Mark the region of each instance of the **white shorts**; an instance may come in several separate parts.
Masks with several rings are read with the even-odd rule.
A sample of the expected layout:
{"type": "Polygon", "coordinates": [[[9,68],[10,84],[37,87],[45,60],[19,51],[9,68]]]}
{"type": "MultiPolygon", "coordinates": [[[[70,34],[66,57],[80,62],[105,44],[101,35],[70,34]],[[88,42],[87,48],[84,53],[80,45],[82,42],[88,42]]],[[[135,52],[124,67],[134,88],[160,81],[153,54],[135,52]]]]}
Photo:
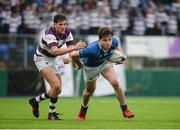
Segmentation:
{"type": "Polygon", "coordinates": [[[104,62],[104,63],[96,67],[89,67],[84,65],[83,69],[84,79],[86,81],[91,81],[95,80],[99,77],[101,72],[108,66],[113,63],[108,62],[104,62]]]}
{"type": "Polygon", "coordinates": [[[57,60],[54,60],[57,58],[51,58],[43,56],[37,56],[35,53],[34,58],[34,60],[35,64],[39,71],[39,72],[45,68],[50,66],[54,72],[54,73],[59,74],[60,73],[59,62],[58,64],[57,60]]]}

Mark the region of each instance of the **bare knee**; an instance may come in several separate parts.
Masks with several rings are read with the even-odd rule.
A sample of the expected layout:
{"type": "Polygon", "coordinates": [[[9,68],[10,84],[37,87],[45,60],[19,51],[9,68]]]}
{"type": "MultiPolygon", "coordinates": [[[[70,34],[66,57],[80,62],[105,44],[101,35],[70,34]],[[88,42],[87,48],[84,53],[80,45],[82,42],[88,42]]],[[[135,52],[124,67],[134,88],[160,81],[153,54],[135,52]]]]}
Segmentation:
{"type": "Polygon", "coordinates": [[[89,97],[90,96],[93,94],[96,88],[96,80],[92,81],[87,81],[86,84],[86,88],[84,89],[83,96],[89,97]]]}
{"type": "Polygon", "coordinates": [[[89,91],[85,89],[83,93],[84,96],[88,96],[88,97],[92,95],[94,91],[94,90],[89,91]]]}
{"type": "Polygon", "coordinates": [[[111,84],[116,91],[119,87],[120,87],[119,82],[118,80],[113,80],[111,84]]]}
{"type": "Polygon", "coordinates": [[[57,82],[53,82],[51,85],[52,89],[58,93],[61,93],[61,85],[59,81],[55,81],[57,82]]]}

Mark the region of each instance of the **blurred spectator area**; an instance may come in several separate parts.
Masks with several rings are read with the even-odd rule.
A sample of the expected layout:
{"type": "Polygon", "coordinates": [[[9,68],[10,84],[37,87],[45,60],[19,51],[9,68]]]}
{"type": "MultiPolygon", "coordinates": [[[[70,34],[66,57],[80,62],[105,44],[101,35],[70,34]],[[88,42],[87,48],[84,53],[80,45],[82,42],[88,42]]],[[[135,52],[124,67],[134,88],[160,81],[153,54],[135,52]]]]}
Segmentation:
{"type": "Polygon", "coordinates": [[[37,45],[37,43],[34,35],[5,35],[1,34],[0,37],[0,61],[1,65],[0,66],[3,67],[3,65],[5,65],[5,67],[12,68],[26,68],[32,66],[33,62],[33,56],[35,52],[37,45]],[[6,63],[4,64],[2,63],[6,63]]]}
{"type": "Polygon", "coordinates": [[[0,33],[13,34],[11,33],[26,34],[35,34],[51,24],[53,16],[58,13],[63,13],[67,16],[70,29],[72,30],[73,34],[79,34],[83,35],[92,34],[96,34],[99,27],[103,26],[107,26],[111,27],[114,31],[116,35],[120,36],[125,35],[179,35],[180,27],[180,0],[14,0],[6,1],[0,0],[0,33]]]}
{"type": "MultiPolygon", "coordinates": [[[[97,35],[97,31],[99,27],[106,26],[111,27],[115,35],[120,38],[124,49],[126,45],[126,37],[131,36],[142,36],[146,37],[153,36],[157,36],[176,37],[180,36],[180,0],[11,0],[3,1],[5,0],[0,0],[0,67],[3,66],[13,68],[25,68],[34,67],[33,59],[33,55],[35,51],[36,47],[38,43],[36,37],[40,32],[52,24],[53,16],[59,13],[63,13],[67,16],[68,20],[68,26],[71,30],[74,36],[75,42],[82,38],[85,39],[90,35],[97,35]]],[[[145,56],[135,57],[137,56],[128,56],[128,66],[136,65],[140,65],[141,67],[164,66],[179,66],[178,57],[172,57],[157,59],[145,56]]]]}

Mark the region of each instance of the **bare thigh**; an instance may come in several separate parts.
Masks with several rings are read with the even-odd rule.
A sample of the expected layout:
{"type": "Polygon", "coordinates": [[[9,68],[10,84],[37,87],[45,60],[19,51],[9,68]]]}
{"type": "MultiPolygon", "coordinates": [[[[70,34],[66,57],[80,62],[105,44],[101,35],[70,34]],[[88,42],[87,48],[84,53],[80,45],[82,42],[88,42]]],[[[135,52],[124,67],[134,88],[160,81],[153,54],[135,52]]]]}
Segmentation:
{"type": "Polygon", "coordinates": [[[110,65],[106,67],[101,73],[101,75],[105,78],[112,84],[114,84],[114,82],[118,82],[118,77],[114,69],[113,65],[110,65]]]}
{"type": "Polygon", "coordinates": [[[51,87],[53,86],[57,86],[59,84],[61,87],[61,79],[60,75],[54,73],[54,72],[50,66],[48,67],[47,67],[42,70],[41,71],[42,76],[47,80],[51,87]]]}

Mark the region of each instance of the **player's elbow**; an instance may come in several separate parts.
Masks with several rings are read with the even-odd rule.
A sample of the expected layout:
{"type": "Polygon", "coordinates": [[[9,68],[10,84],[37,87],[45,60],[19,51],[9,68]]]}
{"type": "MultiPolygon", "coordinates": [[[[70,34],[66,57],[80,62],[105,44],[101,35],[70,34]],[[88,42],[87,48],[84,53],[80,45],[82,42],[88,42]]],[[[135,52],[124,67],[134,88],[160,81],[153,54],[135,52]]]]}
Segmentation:
{"type": "Polygon", "coordinates": [[[58,48],[54,46],[50,48],[50,50],[51,54],[56,55],[57,55],[58,48]]]}
{"type": "Polygon", "coordinates": [[[53,55],[57,55],[57,51],[53,50],[51,50],[51,52],[53,55]]]}

